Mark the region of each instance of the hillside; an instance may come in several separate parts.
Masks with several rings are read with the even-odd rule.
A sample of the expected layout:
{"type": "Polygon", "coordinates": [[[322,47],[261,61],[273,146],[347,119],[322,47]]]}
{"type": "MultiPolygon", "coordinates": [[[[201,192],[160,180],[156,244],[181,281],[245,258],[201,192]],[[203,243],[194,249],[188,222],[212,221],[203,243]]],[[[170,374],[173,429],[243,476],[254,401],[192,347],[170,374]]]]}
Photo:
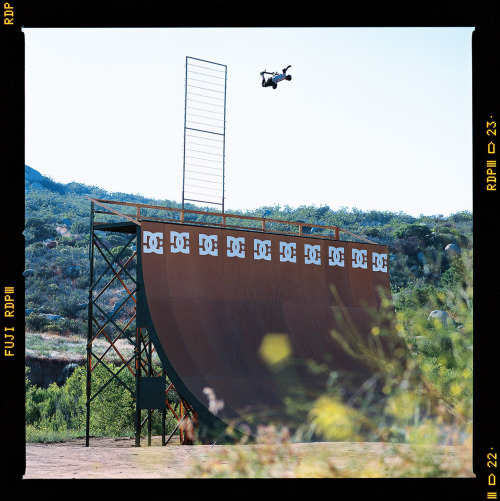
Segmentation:
{"type": "MultiPolygon", "coordinates": [[[[87,333],[87,312],[89,279],[90,203],[85,195],[97,198],[175,207],[180,207],[180,203],[170,200],[159,200],[123,193],[110,193],[98,187],[74,183],[60,184],[26,165],[25,170],[25,268],[26,290],[25,303],[28,357],[60,358],[71,361],[76,357],[82,361],[84,354],[82,343],[87,333]],[[47,349],[47,343],[40,343],[40,333],[58,334],[76,340],[72,343],[63,340],[58,343],[62,350],[47,349]]],[[[394,303],[397,311],[422,308],[426,319],[431,310],[441,309],[450,315],[456,325],[464,325],[464,313],[446,291],[458,285],[465,289],[472,280],[471,264],[473,235],[471,212],[460,212],[447,217],[436,215],[422,215],[416,218],[401,212],[397,213],[373,210],[368,212],[345,208],[335,211],[326,206],[302,206],[295,208],[275,206],[256,207],[252,212],[233,212],[239,214],[336,226],[388,246],[390,254],[390,280],[394,303]]],[[[107,236],[106,245],[113,251],[124,245],[126,237],[116,233],[107,236]]],[[[108,297],[111,305],[118,304],[124,291],[110,291],[108,297]]],[[[204,210],[191,204],[188,208],[204,210]]],[[[199,216],[200,222],[207,216],[199,216]]],[[[466,306],[472,308],[471,300],[466,306]]]]}
{"type": "MultiPolygon", "coordinates": [[[[89,259],[88,255],[90,232],[89,226],[90,204],[85,196],[115,200],[179,207],[179,203],[169,200],[156,200],[124,193],[110,193],[97,187],[74,183],[64,184],[56,182],[26,165],[25,173],[26,205],[26,226],[25,230],[26,266],[24,274],[26,279],[26,321],[28,330],[38,332],[48,331],[83,335],[86,331],[89,259]]],[[[436,286],[450,278],[451,253],[444,251],[447,245],[452,244],[462,250],[472,249],[472,213],[462,212],[446,217],[425,214],[417,218],[401,213],[373,211],[364,212],[355,208],[333,211],[327,206],[302,206],[295,209],[277,206],[266,206],[241,214],[253,216],[265,215],[270,218],[338,226],[346,230],[366,237],[376,242],[388,245],[390,252],[390,276],[391,286],[397,305],[397,297],[416,287],[436,286]]],[[[113,249],[125,243],[125,237],[115,234],[108,238],[107,244],[113,249]]],[[[202,207],[189,206],[196,210],[202,207]]]]}

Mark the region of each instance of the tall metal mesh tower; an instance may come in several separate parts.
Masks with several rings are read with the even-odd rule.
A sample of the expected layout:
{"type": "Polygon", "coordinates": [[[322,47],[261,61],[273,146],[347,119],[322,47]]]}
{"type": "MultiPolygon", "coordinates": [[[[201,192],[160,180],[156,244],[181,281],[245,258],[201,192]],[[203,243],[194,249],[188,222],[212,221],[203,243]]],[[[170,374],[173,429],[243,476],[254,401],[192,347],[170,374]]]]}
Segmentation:
{"type": "Polygon", "coordinates": [[[184,147],[183,172],[182,207],[185,208],[185,202],[194,202],[219,206],[224,214],[225,147],[227,66],[212,62],[187,56],[186,61],[185,94],[184,147]]]}

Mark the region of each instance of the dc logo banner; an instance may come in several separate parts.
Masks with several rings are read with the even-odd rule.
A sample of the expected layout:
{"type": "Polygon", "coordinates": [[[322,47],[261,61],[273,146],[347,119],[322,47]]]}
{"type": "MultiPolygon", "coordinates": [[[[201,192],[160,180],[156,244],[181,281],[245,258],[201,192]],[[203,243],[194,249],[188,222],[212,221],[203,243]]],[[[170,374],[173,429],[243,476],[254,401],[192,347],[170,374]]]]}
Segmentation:
{"type": "Polygon", "coordinates": [[[311,264],[320,265],[321,263],[321,256],[320,245],[313,245],[305,244],[304,246],[305,258],[305,264],[311,264]]]}
{"type": "Polygon", "coordinates": [[[372,255],[373,267],[373,271],[378,271],[387,273],[387,254],[380,254],[373,252],[372,255]]]}
{"type": "Polygon", "coordinates": [[[290,243],[280,242],[280,262],[284,262],[288,261],[294,263],[296,262],[296,243],[290,243]]]}
{"type": "Polygon", "coordinates": [[[245,237],[237,237],[227,236],[227,256],[232,257],[245,258],[245,237]]]}
{"type": "Polygon", "coordinates": [[[217,235],[210,235],[199,234],[199,243],[200,247],[199,254],[202,255],[208,255],[217,256],[218,252],[217,235]]]}
{"type": "Polygon", "coordinates": [[[335,248],[337,247],[330,246],[329,249],[329,265],[331,266],[335,266],[344,267],[345,264],[344,259],[344,248],[342,247],[335,248]]]}
{"type": "Polygon", "coordinates": [[[360,268],[367,269],[367,250],[360,250],[352,248],[352,268],[360,268]]]}
{"type": "Polygon", "coordinates": [[[189,232],[178,233],[180,232],[171,231],[170,233],[171,253],[182,253],[189,254],[189,232]]]}
{"type": "Polygon", "coordinates": [[[271,240],[264,240],[254,239],[254,259],[258,260],[261,259],[271,261],[271,240]]]}
{"type": "Polygon", "coordinates": [[[163,254],[163,232],[157,232],[155,233],[147,231],[143,231],[143,253],[152,253],[163,254]]]}

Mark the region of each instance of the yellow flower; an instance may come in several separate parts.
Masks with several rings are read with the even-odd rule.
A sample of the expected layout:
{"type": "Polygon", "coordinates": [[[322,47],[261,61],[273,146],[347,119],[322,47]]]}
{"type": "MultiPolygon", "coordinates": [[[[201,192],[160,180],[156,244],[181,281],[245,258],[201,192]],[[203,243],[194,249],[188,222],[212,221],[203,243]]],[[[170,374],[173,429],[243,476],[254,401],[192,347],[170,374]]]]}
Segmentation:
{"type": "Polygon", "coordinates": [[[416,405],[416,396],[409,392],[399,392],[390,397],[386,405],[386,412],[390,415],[404,421],[408,421],[413,417],[416,405]]]}
{"type": "Polygon", "coordinates": [[[271,333],[264,337],[259,350],[261,356],[268,365],[275,365],[281,363],[290,357],[292,350],[292,348],[287,334],[271,333]]]}
{"type": "Polygon", "coordinates": [[[392,306],[392,304],[391,300],[387,299],[388,298],[383,298],[381,302],[381,304],[383,308],[387,308],[391,306],[392,306]]]}
{"type": "Polygon", "coordinates": [[[349,439],[354,441],[358,439],[356,431],[357,426],[360,420],[360,415],[353,409],[345,405],[337,398],[325,395],[316,400],[309,414],[313,422],[316,426],[316,430],[327,440],[334,441],[341,441],[349,439]]]}
{"type": "Polygon", "coordinates": [[[402,358],[405,354],[405,350],[402,348],[399,347],[395,349],[395,354],[398,358],[402,358]]]}

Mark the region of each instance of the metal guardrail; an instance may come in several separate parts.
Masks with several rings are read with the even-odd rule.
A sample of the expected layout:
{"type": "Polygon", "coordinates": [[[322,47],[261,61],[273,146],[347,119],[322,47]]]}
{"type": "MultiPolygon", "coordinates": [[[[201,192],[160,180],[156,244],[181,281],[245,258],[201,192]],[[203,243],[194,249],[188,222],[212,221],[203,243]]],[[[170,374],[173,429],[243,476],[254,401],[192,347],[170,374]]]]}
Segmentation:
{"type": "Polygon", "coordinates": [[[192,224],[218,227],[223,228],[240,229],[258,231],[265,233],[280,233],[292,236],[297,236],[310,237],[333,240],[340,240],[340,232],[344,233],[356,238],[372,244],[377,243],[336,226],[330,226],[311,223],[288,221],[259,217],[217,212],[210,212],[137,203],[97,199],[87,196],[86,198],[95,204],[106,210],[93,210],[96,213],[119,216],[139,226],[143,220],[163,222],[172,222],[186,224],[192,224]],[[179,213],[179,219],[164,217],[146,215],[140,211],[148,209],[158,210],[168,212],[174,212],[179,213]],[[185,217],[190,214],[195,215],[214,216],[222,219],[219,223],[203,221],[192,221],[185,217]],[[282,231],[265,227],[269,223],[285,225],[289,225],[297,227],[298,232],[282,231]],[[260,223],[258,228],[232,224],[228,224],[228,219],[234,219],[248,221],[255,221],[260,223]],[[329,230],[334,232],[334,236],[315,233],[313,234],[303,232],[305,228],[315,228],[322,231],[329,230]],[[124,213],[109,206],[112,205],[135,208],[135,214],[124,213]]]}

